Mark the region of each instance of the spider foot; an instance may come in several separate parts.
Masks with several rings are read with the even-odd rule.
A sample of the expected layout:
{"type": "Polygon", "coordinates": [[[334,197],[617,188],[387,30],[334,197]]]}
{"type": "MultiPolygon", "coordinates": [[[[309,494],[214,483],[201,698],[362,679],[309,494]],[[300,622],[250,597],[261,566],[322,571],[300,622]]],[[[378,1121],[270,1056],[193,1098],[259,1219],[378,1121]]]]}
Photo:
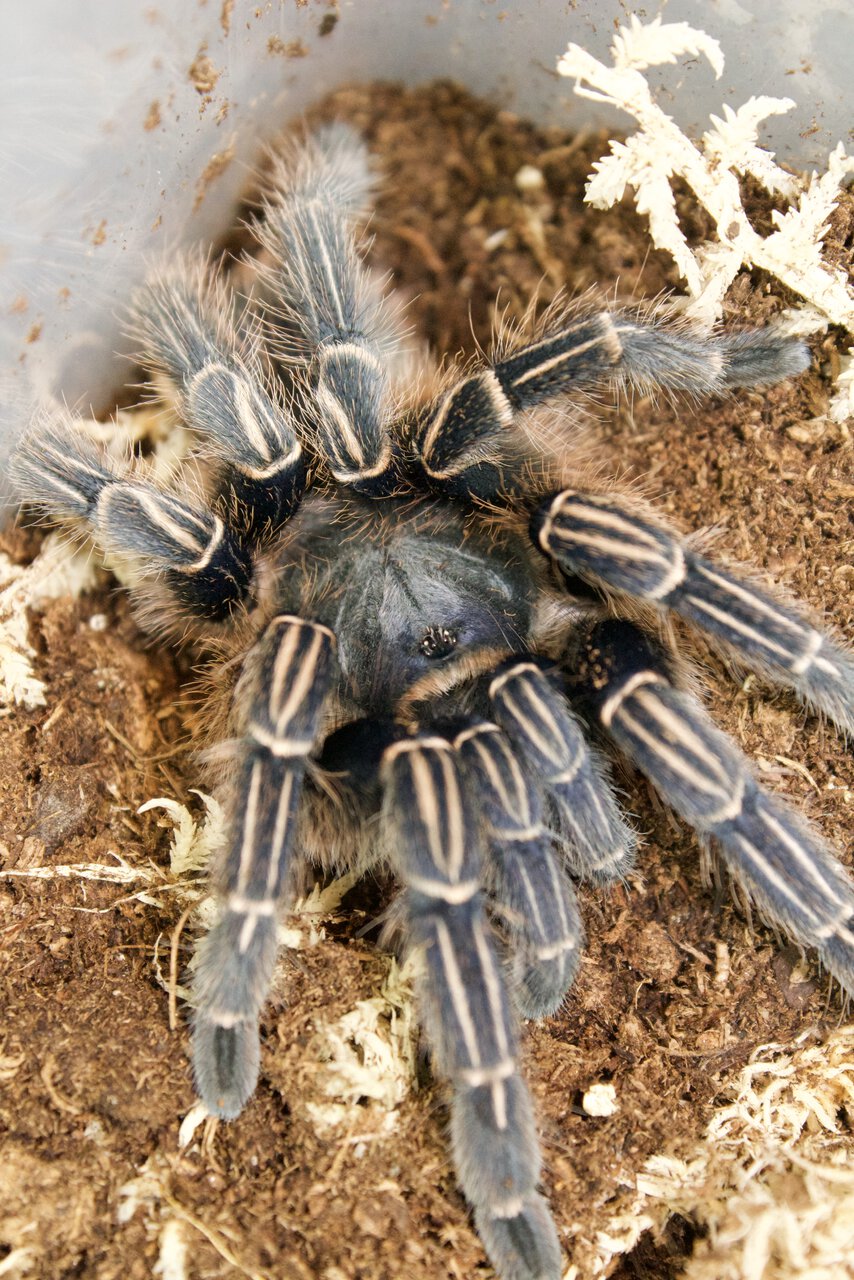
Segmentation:
{"type": "Polygon", "coordinates": [[[272,977],[278,948],[276,920],[270,911],[262,916],[247,903],[239,909],[226,908],[217,924],[201,941],[197,949],[194,995],[197,1006],[193,1029],[193,1062],[197,1089],[210,1114],[233,1120],[241,1111],[256,1087],[260,1058],[258,1020],[272,977]]]}
{"type": "Polygon", "coordinates": [[[555,1227],[545,1200],[536,1192],[507,1207],[507,1214],[490,1213],[483,1209],[477,1209],[474,1216],[477,1230],[502,1280],[558,1280],[562,1273],[562,1254],[555,1227]]]}

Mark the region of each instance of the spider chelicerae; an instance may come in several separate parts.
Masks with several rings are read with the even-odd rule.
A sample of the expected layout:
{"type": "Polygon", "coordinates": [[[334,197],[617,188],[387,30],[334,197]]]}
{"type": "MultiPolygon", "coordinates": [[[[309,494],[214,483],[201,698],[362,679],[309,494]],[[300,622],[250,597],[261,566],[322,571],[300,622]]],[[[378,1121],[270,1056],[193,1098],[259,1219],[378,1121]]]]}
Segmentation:
{"type": "Polygon", "coordinates": [[[765,331],[703,337],[659,313],[581,303],[555,305],[473,367],[407,378],[396,315],[364,263],[358,233],[373,182],[368,155],[351,131],[335,125],[291,146],[278,162],[258,236],[264,249],[250,300],[240,305],[204,263],[183,263],[157,274],[133,303],[143,365],[195,435],[195,454],[163,489],[96,450],[70,416],[40,418],[14,464],[21,496],[94,539],[130,577],[142,624],[215,659],[215,756],[230,818],[229,842],[217,875],[222,914],[198,950],[194,1052],[198,1089],[210,1113],[232,1119],[252,1096],[259,1068],[258,1021],[275,964],[278,908],[306,861],[334,871],[389,866],[403,886],[393,919],[420,956],[419,1004],[437,1067],[452,1083],[451,1134],[456,1171],[488,1253],[503,1280],[558,1280],[562,1251],[538,1183],[540,1157],[531,1102],[519,1068],[517,1019],[554,1012],[573,980],[584,938],[571,879],[603,883],[626,877],[636,840],[617,804],[601,745],[614,744],[716,851],[768,918],[818,955],[848,993],[854,993],[854,887],[819,835],[780,800],[760,788],[738,747],[713,726],[660,637],[657,616],[673,610],[738,659],[854,731],[854,659],[790,603],[696,551],[640,500],[591,483],[561,437],[564,398],[614,384],[711,395],[797,376],[809,362],[803,345],[765,331]]]}

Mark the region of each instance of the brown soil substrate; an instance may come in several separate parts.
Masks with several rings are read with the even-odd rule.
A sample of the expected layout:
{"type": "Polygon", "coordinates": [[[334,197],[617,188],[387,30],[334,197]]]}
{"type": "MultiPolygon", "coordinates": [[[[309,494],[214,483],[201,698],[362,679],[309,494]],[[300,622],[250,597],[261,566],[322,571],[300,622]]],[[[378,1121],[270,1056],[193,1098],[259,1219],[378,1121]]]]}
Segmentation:
{"type": "MultiPolygon", "coordinates": [[[[300,1105],[318,1071],[313,1043],[317,1018],[332,1020],[377,991],[386,962],[360,928],[378,908],[376,889],[355,892],[324,943],[288,955],[287,1001],[265,1013],[262,1076],[256,1096],[236,1124],[211,1126],[180,1153],[177,1128],[194,1101],[185,1021],[170,1029],[168,1001],[153,959],[168,972],[169,943],[183,907],[168,891],[168,823],[157,813],[136,816],[138,805],[154,796],[187,797],[201,779],[186,742],[186,670],[174,656],[145,642],[120,591],[109,585],[96,594],[50,605],[30,626],[49,706],[0,718],[0,837],[6,870],[124,860],[152,872],[148,903],[131,896],[138,888],[78,879],[2,878],[2,1024],[0,1046],[0,1266],[12,1250],[29,1249],[29,1276],[135,1280],[153,1275],[164,1218],[181,1221],[191,1280],[241,1275],[282,1280],[467,1280],[491,1275],[454,1182],[444,1137],[447,1117],[442,1089],[429,1079],[404,1102],[395,1134],[360,1144],[358,1130],[319,1139],[300,1105]],[[120,1191],[149,1161],[166,1190],[120,1222],[120,1191]]],[[[727,1081],[757,1046],[838,1021],[842,1006],[815,968],[702,880],[696,841],[634,774],[621,778],[644,840],[636,874],[625,888],[580,891],[590,947],[562,1013],[524,1030],[525,1065],[538,1105],[545,1158],[544,1184],[571,1256],[583,1268],[596,1232],[631,1202],[633,1177],[651,1152],[688,1152],[727,1081]],[[619,1111],[594,1119],[579,1107],[584,1090],[603,1080],[615,1086],[619,1111]]],[[[666,257],[650,250],[643,224],[628,204],[603,215],[582,206],[583,182],[606,137],[577,138],[527,125],[445,84],[418,91],[382,86],[344,90],[322,109],[364,129],[386,175],[373,224],[372,259],[390,270],[416,329],[437,352],[470,352],[489,341],[497,298],[512,318],[533,298],[600,285],[625,297],[650,297],[679,284],[666,257]],[[545,187],[522,195],[513,178],[524,164],[542,170],[545,187]]],[[[630,477],[643,477],[664,512],[686,530],[717,525],[719,551],[760,567],[849,633],[852,621],[852,455],[847,430],[823,421],[835,352],[833,336],[819,340],[813,370],[795,383],[714,403],[603,405],[597,428],[603,460],[630,477]]],[[[837,734],[752,678],[731,680],[720,660],[697,648],[710,684],[710,708],[757,762],[765,782],[814,820],[838,849],[850,848],[854,767],[837,734]]],[[[661,1240],[646,1239],[611,1272],[620,1277],[674,1277],[693,1237],[692,1225],[679,1219],[661,1240]]],[[[727,322],[762,323],[791,302],[770,278],[743,275],[728,296],[727,322]]],[[[850,267],[854,206],[848,198],[833,219],[829,242],[839,264],[850,267]]],[[[22,560],[33,553],[33,538],[19,531],[5,541],[22,560]]],[[[758,218],[768,213],[758,194],[748,193],[758,218]]],[[[692,235],[706,230],[684,213],[692,235]]]]}

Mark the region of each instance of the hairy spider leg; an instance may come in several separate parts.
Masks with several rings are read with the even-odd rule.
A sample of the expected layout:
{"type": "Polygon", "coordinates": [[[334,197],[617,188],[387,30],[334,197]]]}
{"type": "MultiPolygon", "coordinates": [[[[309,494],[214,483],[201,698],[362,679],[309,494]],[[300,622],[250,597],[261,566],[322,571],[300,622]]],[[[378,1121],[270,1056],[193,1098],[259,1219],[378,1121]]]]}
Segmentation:
{"type": "Polygon", "coordinates": [[[186,263],[152,278],[134,297],[134,328],[143,345],[140,358],[146,367],[167,378],[177,392],[180,412],[196,433],[202,450],[212,453],[218,464],[218,508],[245,541],[255,545],[266,543],[299,506],[305,486],[307,468],[293,418],[273,388],[273,378],[262,357],[257,334],[251,327],[240,333],[234,320],[235,304],[227,288],[207,280],[201,264],[186,263]]]}
{"type": "Polygon", "coordinates": [[[535,659],[528,657],[510,662],[493,679],[488,689],[494,719],[507,735],[514,750],[533,777],[537,778],[550,805],[552,823],[560,839],[563,855],[573,875],[602,884],[626,875],[632,866],[636,837],[622,816],[613,795],[605,764],[585,739],[583,726],[560,691],[551,683],[535,659]]]}
{"type": "Polygon", "coordinates": [[[280,357],[304,368],[312,389],[306,405],[310,426],[317,437],[318,452],[336,481],[365,496],[382,497],[399,488],[398,468],[389,427],[394,414],[386,357],[391,339],[382,292],[363,263],[354,236],[354,209],[361,191],[358,173],[370,171],[365,146],[357,137],[340,128],[315,137],[291,170],[285,162],[276,168],[276,190],[265,209],[258,235],[276,265],[267,274],[274,323],[280,312],[280,357]]]}
{"type": "Polygon", "coordinates": [[[287,889],[300,794],[308,756],[317,737],[324,700],[333,678],[335,641],[331,632],[322,625],[284,614],[273,619],[248,657],[234,696],[238,709],[245,709],[244,733],[237,746],[238,770],[233,799],[230,838],[218,879],[224,906],[221,917],[197,948],[193,1056],[198,1091],[210,1114],[230,1118],[237,1116],[256,1087],[259,1064],[258,1017],[267,995],[277,952],[277,911],[280,898],[287,889]]]}
{"type": "Polygon", "coordinates": [[[560,1247],[546,1204],[536,1190],[541,1162],[530,1095],[518,1069],[518,1043],[504,976],[490,933],[482,890],[482,838],[477,807],[457,754],[449,740],[432,733],[402,740],[386,749],[381,766],[384,836],[405,891],[403,904],[413,946],[423,948],[425,972],[419,996],[426,1029],[441,1068],[453,1084],[451,1123],[453,1154],[461,1186],[473,1208],[477,1228],[495,1267],[506,1280],[556,1280],[560,1273],[560,1247]]]}
{"type": "MultiPolygon", "coordinates": [[[[509,934],[511,990],[515,1006],[524,1017],[540,1017],[557,1009],[575,975],[583,945],[583,932],[573,889],[564,865],[565,836],[554,829],[559,819],[549,806],[541,774],[521,757],[503,730],[489,720],[466,720],[453,726],[453,743],[477,801],[485,840],[484,888],[509,934]]],[[[324,741],[318,760],[320,768],[335,774],[349,806],[363,824],[370,821],[380,804],[379,768],[382,755],[391,744],[405,737],[403,729],[392,722],[365,718],[341,726],[324,741]]],[[[565,699],[550,686],[549,694],[566,706],[565,699]]]]}
{"type": "Polygon", "coordinates": [[[610,620],[596,625],[584,642],[577,671],[570,676],[600,726],[655,786],[665,800],[703,836],[715,840],[733,877],[744,885],[769,921],[780,924],[802,947],[815,947],[822,961],[850,995],[854,995],[854,883],[819,834],[781,800],[758,786],[748,761],[731,740],[714,726],[696,698],[672,686],[666,662],[646,635],[630,622],[610,620]]]}
{"type": "Polygon", "coordinates": [[[844,730],[854,735],[854,657],[828,636],[812,626],[792,604],[778,600],[749,581],[699,555],[667,529],[609,497],[567,489],[547,499],[532,516],[531,531],[535,544],[564,570],[606,591],[623,593],[674,611],[691,621],[741,661],[767,675],[774,682],[792,688],[808,704],[824,712],[844,730]]]}
{"type": "Polygon", "coordinates": [[[672,322],[644,321],[628,312],[582,308],[562,317],[551,310],[543,321],[541,336],[460,379],[417,415],[408,431],[412,439],[417,480],[433,491],[493,501],[519,486],[524,443],[514,437],[513,425],[517,415],[573,393],[611,384],[625,383],[644,389],[659,387],[702,395],[721,393],[735,387],[760,385],[798,374],[809,366],[809,351],[802,342],[762,331],[704,337],[693,335],[672,322]]]}
{"type": "MultiPolygon", "coordinates": [[[[106,553],[131,562],[144,579],[152,579],[177,616],[211,622],[224,621],[246,596],[253,572],[249,551],[218,514],[190,503],[141,479],[124,479],[104,453],[88,441],[74,417],[51,417],[33,427],[13,462],[13,480],[26,499],[56,519],[89,530],[106,553]]],[[[152,629],[166,629],[168,619],[162,614],[159,620],[152,619],[152,629]]]]}
{"type": "Polygon", "coordinates": [[[467,774],[474,782],[487,842],[486,862],[490,897],[498,903],[510,935],[514,1002],[523,1017],[539,1018],[556,1011],[575,977],[585,936],[572,886],[554,851],[555,836],[544,821],[542,797],[535,778],[523,768],[501,728],[488,722],[477,722],[463,729],[453,740],[467,774]]]}

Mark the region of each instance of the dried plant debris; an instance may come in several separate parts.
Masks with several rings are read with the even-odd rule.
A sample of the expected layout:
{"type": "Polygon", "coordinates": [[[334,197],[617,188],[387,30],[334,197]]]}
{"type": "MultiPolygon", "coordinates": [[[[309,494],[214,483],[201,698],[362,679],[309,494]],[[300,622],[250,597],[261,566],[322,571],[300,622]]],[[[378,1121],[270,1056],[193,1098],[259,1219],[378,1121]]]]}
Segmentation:
{"type": "Polygon", "coordinates": [[[221,806],[215,798],[197,790],[195,792],[203,802],[205,812],[202,820],[197,820],[186,805],[170,798],[160,797],[149,800],[136,811],[141,814],[162,808],[174,824],[169,852],[169,863],[172,874],[178,877],[189,873],[208,870],[212,859],[224,846],[226,839],[225,817],[221,806]]]}
{"type": "Polygon", "coordinates": [[[363,1142],[376,1133],[389,1133],[396,1127],[399,1116],[398,1108],[415,1084],[415,1023],[412,993],[412,958],[401,968],[392,957],[387,974],[378,995],[361,1001],[333,1023],[318,1023],[317,1058],[326,1068],[318,1074],[318,1088],[325,1100],[305,1102],[305,1109],[320,1136],[343,1125],[351,1129],[357,1123],[360,1136],[354,1138],[351,1131],[350,1141],[363,1142]]]}
{"type": "Polygon", "coordinates": [[[797,1275],[815,1280],[840,1280],[854,1274],[854,1166],[850,1138],[854,1113],[854,1025],[835,1029],[825,1042],[816,1042],[813,1031],[804,1032],[792,1046],[762,1045],[724,1091],[727,1101],[712,1114],[701,1143],[685,1158],[659,1154],[648,1159],[635,1181],[637,1196],[629,1211],[596,1235],[597,1256],[589,1261],[589,1274],[600,1274],[646,1230],[661,1230],[672,1214],[692,1220],[703,1232],[682,1274],[684,1280],[786,1280],[797,1275]]]}
{"type": "Polygon", "coordinates": [[[698,144],[685,135],[654,99],[643,72],[650,67],[674,62],[683,55],[705,56],[719,78],[723,72],[724,56],[716,40],[684,23],[663,23],[660,17],[646,24],[633,15],[627,27],[620,28],[612,46],[613,64],[610,68],[573,43],[558,63],[559,73],[575,79],[577,95],[618,108],[634,116],[640,128],[624,141],[612,141],[609,154],[596,163],[584,197],[594,208],[610,208],[631,186],[637,210],[648,218],[652,243],[672,254],[691,300],[685,311],[697,322],[709,324],[721,317],[724,295],[743,266],[763,268],[808,303],[808,311],[798,310],[800,333],[811,323],[840,325],[854,333],[854,291],[846,273],[827,262],[823,241],[845,180],[854,172],[854,156],[847,155],[842,142],[830,156],[825,174],[795,175],[778,166],[770,152],[757,145],[761,121],[795,107],[789,98],[753,97],[736,111],[726,105],[698,144]],[[675,177],[688,184],[700,208],[710,216],[713,236],[692,247],[682,229],[672,183],[675,177]],[[769,193],[783,199],[786,211],[770,210],[774,230],[766,235],[755,229],[743,202],[742,178],[751,177],[769,193]]]}
{"type": "MultiPolygon", "coordinates": [[[[33,535],[18,529],[3,539],[19,629],[13,637],[44,702],[11,699],[0,718],[0,804],[3,1027],[0,1031],[0,1275],[38,1280],[190,1280],[248,1276],[266,1280],[488,1280],[490,1273],[453,1181],[445,1143],[446,1099],[417,1056],[407,974],[373,942],[391,893],[383,883],[319,885],[281,923],[282,950],[273,1002],[265,1012],[262,1087],[237,1124],[210,1122],[194,1101],[181,1001],[192,935],[211,921],[202,868],[221,840],[221,821],[197,755],[198,723],[188,662],[141,637],[122,593],[98,571],[80,596],[76,580],[34,606],[30,585],[46,576],[53,534],[36,558],[33,535]]],[[[637,874],[612,893],[586,890],[581,901],[590,945],[564,1011],[525,1029],[526,1069],[536,1096],[545,1153],[544,1187],[555,1210],[573,1277],[746,1277],[846,1276],[850,1143],[851,1030],[827,1031],[840,1012],[816,971],[704,883],[696,844],[631,772],[620,780],[644,836],[637,874]],[[774,1226],[797,1213],[799,1254],[774,1226]]],[[[628,297],[653,297],[681,283],[671,252],[650,248],[648,230],[628,199],[600,212],[582,203],[584,182],[612,140],[532,127],[446,83],[414,91],[384,84],[341,90],[318,109],[318,119],[347,118],[367,136],[382,173],[371,260],[391,275],[417,339],[451,353],[487,344],[499,313],[518,321],[532,302],[599,285],[628,297]]],[[[846,369],[836,336],[813,334],[815,365],[807,376],[768,392],[696,406],[640,398],[616,411],[600,404],[591,438],[603,467],[644,483],[683,528],[714,526],[721,551],[757,563],[845,630],[854,622],[850,502],[854,489],[849,427],[831,416],[828,377],[846,369]]],[[[706,671],[713,715],[757,761],[765,782],[808,811],[840,849],[850,844],[854,765],[831,732],[747,679],[735,692],[721,664],[709,656],[706,671]]],[[[91,427],[137,455],[137,466],[165,467],[188,443],[150,404],[91,427]]],[[[749,327],[783,315],[795,299],[776,279],[739,271],[723,302],[728,321],[749,327]]],[[[823,243],[836,271],[851,266],[854,199],[842,192],[823,243]]],[[[775,200],[756,182],[748,204],[752,223],[767,225],[775,200]]],[[[683,189],[675,197],[679,217],[692,218],[683,189]]],[[[234,245],[258,251],[236,230],[234,245]]]]}
{"type": "Polygon", "coordinates": [[[74,549],[61,534],[54,532],[47,537],[36,559],[26,566],[18,566],[4,553],[0,551],[0,705],[19,705],[32,709],[45,706],[47,702],[45,686],[34,672],[33,661],[36,655],[29,638],[28,610],[37,610],[48,601],[78,596],[99,583],[98,566],[90,550],[74,549]]]}

